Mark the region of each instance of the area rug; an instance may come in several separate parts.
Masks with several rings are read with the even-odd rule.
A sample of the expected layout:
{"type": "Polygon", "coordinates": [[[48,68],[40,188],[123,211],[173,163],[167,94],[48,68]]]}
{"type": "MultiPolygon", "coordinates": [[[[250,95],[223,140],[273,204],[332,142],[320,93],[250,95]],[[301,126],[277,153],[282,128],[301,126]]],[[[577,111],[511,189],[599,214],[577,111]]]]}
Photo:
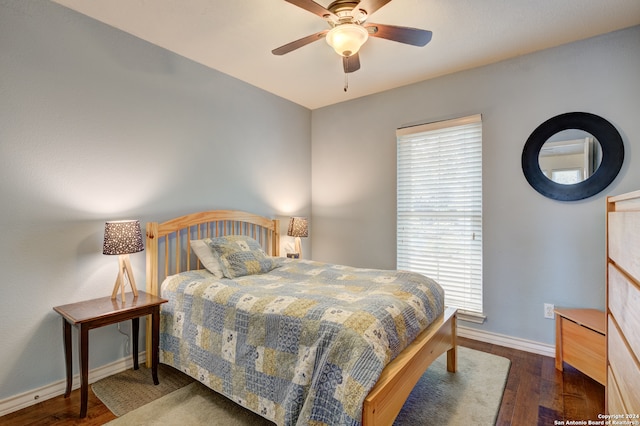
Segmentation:
{"type": "Polygon", "coordinates": [[[159,364],[158,370],[159,385],[153,386],[151,370],[145,367],[143,363],[138,370],[129,369],[97,381],[91,385],[94,393],[105,405],[108,409],[117,416],[121,416],[188,385],[196,380],[165,364],[159,364]]]}
{"type": "MultiPolygon", "coordinates": [[[[395,422],[394,426],[439,425],[494,425],[497,417],[510,365],[509,359],[462,347],[458,347],[458,372],[449,374],[446,370],[446,355],[440,356],[424,374],[412,392],[395,422]]],[[[107,424],[111,426],[193,425],[211,424],[230,426],[274,426],[272,423],[241,407],[224,397],[211,391],[199,383],[187,378],[189,384],[131,411],[107,424]]],[[[139,394],[136,388],[150,386],[134,384],[128,380],[128,385],[114,392],[129,396],[117,396],[118,400],[136,399],[139,394]]],[[[97,382],[94,386],[94,392],[114,413],[126,411],[119,408],[112,395],[113,391],[106,392],[96,391],[97,382]]],[[[165,375],[179,372],[168,370],[165,375]]],[[[164,379],[160,376],[161,385],[164,379]]]]}
{"type": "Polygon", "coordinates": [[[452,374],[446,371],[446,354],[438,358],[428,369],[417,383],[398,416],[393,426],[442,425],[473,425],[477,426],[494,425],[499,411],[510,366],[510,359],[458,346],[458,371],[452,374]]]}

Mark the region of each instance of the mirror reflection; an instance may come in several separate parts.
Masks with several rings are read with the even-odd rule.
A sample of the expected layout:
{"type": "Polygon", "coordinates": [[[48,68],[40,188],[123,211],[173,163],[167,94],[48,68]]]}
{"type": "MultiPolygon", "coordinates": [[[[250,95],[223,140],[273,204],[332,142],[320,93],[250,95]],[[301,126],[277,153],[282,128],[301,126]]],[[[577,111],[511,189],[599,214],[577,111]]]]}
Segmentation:
{"type": "Polygon", "coordinates": [[[602,159],[602,150],[600,144],[592,134],[578,129],[567,129],[555,134],[546,141],[540,150],[538,158],[539,167],[546,177],[554,182],[564,185],[571,185],[579,183],[589,178],[598,168],[602,159]]]}

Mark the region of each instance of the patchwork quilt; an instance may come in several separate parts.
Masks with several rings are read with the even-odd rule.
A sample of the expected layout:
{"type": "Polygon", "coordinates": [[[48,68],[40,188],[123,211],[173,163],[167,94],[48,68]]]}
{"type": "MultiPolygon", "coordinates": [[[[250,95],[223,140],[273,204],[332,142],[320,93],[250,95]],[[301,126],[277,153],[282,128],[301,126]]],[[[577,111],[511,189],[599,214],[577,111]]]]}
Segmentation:
{"type": "Polygon", "coordinates": [[[285,259],[281,265],[267,273],[244,276],[232,279],[216,278],[206,270],[190,271],[168,277],[162,285],[162,296],[170,301],[162,306],[160,346],[160,360],[192,376],[207,386],[279,425],[360,425],[364,399],[377,380],[383,368],[444,310],[444,291],[435,281],[417,273],[356,268],[310,261],[285,259]]]}

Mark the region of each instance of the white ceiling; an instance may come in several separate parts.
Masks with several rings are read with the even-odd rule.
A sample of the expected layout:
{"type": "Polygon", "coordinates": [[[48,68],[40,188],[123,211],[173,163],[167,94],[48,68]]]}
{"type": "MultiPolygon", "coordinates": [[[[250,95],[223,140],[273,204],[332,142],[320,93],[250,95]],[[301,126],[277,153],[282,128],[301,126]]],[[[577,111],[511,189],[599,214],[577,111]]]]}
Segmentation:
{"type": "MultiPolygon", "coordinates": [[[[304,106],[313,109],[454,72],[479,66],[620,29],[640,24],[640,0],[393,0],[372,15],[368,22],[414,27],[433,31],[433,40],[424,47],[415,47],[377,38],[370,38],[360,51],[361,69],[349,75],[349,90],[344,92],[344,76],[341,59],[323,39],[282,56],[272,56],[271,50],[289,42],[327,28],[327,23],[317,16],[282,0],[52,0],[58,3],[188,58],[304,106]]],[[[331,0],[316,0],[327,7],[331,0]]]]}

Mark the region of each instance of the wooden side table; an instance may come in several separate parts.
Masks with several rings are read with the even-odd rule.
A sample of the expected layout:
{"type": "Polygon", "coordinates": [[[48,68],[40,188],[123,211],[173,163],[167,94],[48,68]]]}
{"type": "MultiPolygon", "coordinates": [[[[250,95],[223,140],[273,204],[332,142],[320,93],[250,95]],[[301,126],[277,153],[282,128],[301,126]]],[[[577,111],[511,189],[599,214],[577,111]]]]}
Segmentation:
{"type": "Polygon", "coordinates": [[[54,307],[53,309],[62,316],[66,373],[66,390],[64,396],[68,397],[71,393],[72,383],[71,325],[78,329],[78,343],[81,384],[81,399],[80,418],[86,417],[87,411],[88,389],[88,362],[89,330],[111,324],[128,320],[132,320],[132,346],[134,369],[138,369],[138,351],[139,317],[151,314],[152,328],[152,347],[147,349],[148,357],[151,348],[152,369],[153,384],[159,384],[157,373],[158,364],[159,328],[159,317],[160,305],[168,300],[140,291],[136,299],[132,293],[126,293],[124,301],[107,297],[90,300],[54,307]]]}
{"type": "Polygon", "coordinates": [[[563,362],[566,362],[593,379],[604,385],[606,381],[606,360],[605,355],[606,349],[605,332],[606,318],[604,312],[594,309],[555,309],[556,317],[556,356],[555,361],[556,369],[563,371],[563,362]]]}

